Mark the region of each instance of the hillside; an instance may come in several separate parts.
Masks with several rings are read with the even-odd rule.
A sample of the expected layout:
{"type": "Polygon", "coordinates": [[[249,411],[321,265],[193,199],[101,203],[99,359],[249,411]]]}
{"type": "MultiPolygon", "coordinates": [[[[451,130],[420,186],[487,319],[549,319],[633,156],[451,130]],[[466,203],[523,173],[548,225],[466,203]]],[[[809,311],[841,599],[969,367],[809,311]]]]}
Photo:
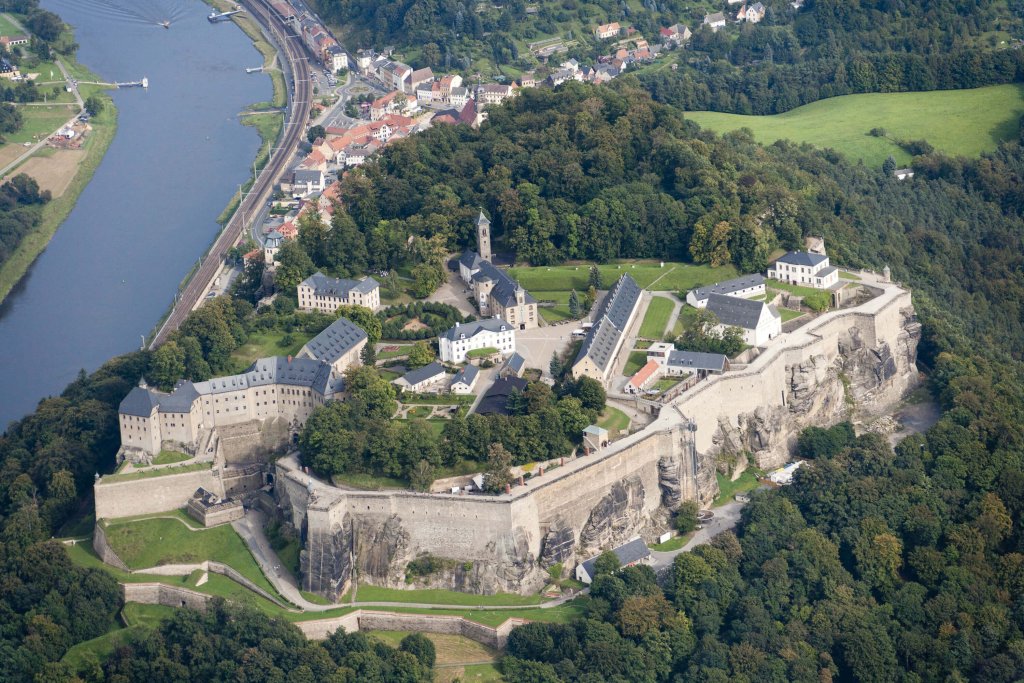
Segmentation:
{"type": "Polygon", "coordinates": [[[748,116],[715,112],[688,112],[685,117],[719,134],[748,127],[758,142],[769,145],[778,140],[786,140],[834,149],[853,161],[860,160],[873,167],[879,167],[889,155],[893,156],[899,165],[908,165],[912,156],[896,141],[927,140],[937,151],[950,156],[978,157],[982,152],[993,152],[1000,143],[1018,138],[1020,117],[1024,114],[1024,87],[1016,84],[966,90],[851,95],[821,100],[780,114],[769,116],[748,116]],[[886,135],[871,135],[873,129],[883,129],[886,135]]]}
{"type": "MultiPolygon", "coordinates": [[[[1024,266],[1024,189],[1014,180],[1024,170],[1024,149],[1013,140],[975,161],[926,154],[915,159],[916,177],[904,183],[833,153],[782,143],[765,148],[743,132],[721,136],[699,130],[676,109],[653,101],[632,83],[596,88],[573,84],[554,92],[530,92],[495,112],[482,130],[444,126],[399,142],[346,178],[329,243],[338,269],[415,268],[467,243],[472,219],[481,206],[491,214],[500,250],[532,264],[645,255],[701,263],[720,261],[753,271],[776,246],[798,244],[805,235],[823,234],[837,264],[892,268],[894,277],[910,286],[924,331],[918,359],[945,414],[934,428],[895,449],[875,437],[852,438],[848,428],[811,431],[801,442],[801,455],[814,461],[789,489],[757,495],[737,531],[699,552],[680,555],[665,591],[642,569],[600,577],[581,617],[557,626],[534,625],[516,631],[502,672],[507,681],[843,681],[1017,680],[1024,676],[1024,266]],[[405,240],[411,234],[430,248],[410,251],[405,240]]],[[[430,667],[356,636],[336,636],[322,647],[305,644],[292,629],[247,612],[218,608],[205,616],[180,611],[173,622],[117,651],[107,663],[87,662],[79,680],[74,666],[57,662],[69,648],[113,628],[122,602],[112,577],[98,570],[76,568],[50,536],[88,527],[89,496],[96,472],[111,472],[118,439],[116,405],[143,374],[168,386],[188,367],[205,376],[232,363],[231,353],[253,335],[274,328],[302,331],[286,295],[258,317],[245,302],[220,297],[191,316],[173,350],[127,354],[78,379],[0,437],[0,610],[8,627],[0,635],[0,679],[13,682],[96,680],[420,680],[430,667]]],[[[299,278],[321,258],[322,237],[309,230],[294,244],[289,276],[299,278]]]]}

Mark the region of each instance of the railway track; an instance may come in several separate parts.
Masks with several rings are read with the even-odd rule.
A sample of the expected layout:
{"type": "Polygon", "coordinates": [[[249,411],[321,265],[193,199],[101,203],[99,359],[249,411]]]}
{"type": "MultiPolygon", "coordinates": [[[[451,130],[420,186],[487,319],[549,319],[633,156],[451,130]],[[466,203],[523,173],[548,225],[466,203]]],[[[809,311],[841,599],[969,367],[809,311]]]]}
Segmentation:
{"type": "Polygon", "coordinates": [[[304,132],[312,101],[312,90],[309,74],[309,65],[300,39],[269,7],[263,0],[242,0],[247,9],[273,36],[290,66],[292,89],[287,119],[277,152],[259,174],[253,186],[207,253],[202,259],[198,268],[178,297],[170,314],[155,334],[150,345],[151,349],[158,347],[181,325],[206,291],[220,270],[228,251],[247,231],[243,216],[254,217],[271,195],[274,185],[288,166],[304,132]]]}

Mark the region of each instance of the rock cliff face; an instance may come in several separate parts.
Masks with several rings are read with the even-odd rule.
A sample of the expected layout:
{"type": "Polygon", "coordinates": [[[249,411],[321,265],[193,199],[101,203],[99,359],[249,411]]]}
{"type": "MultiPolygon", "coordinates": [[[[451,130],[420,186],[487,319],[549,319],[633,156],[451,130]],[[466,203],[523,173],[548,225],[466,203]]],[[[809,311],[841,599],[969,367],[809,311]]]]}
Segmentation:
{"type": "Polygon", "coordinates": [[[886,341],[869,348],[857,326],[848,328],[848,341],[839,343],[839,355],[833,363],[822,355],[816,355],[797,365],[787,366],[784,405],[766,406],[735,416],[736,425],[728,416],[720,417],[712,441],[714,446],[709,453],[728,474],[732,474],[739,459],[746,453],[752,454],[758,467],[770,470],[787,462],[799,431],[810,425],[830,425],[855,416],[875,415],[889,407],[907,391],[915,380],[916,347],[922,333],[911,309],[901,310],[903,321],[895,350],[886,341]]]}
{"type": "MultiPolygon", "coordinates": [[[[409,536],[397,514],[381,519],[346,515],[342,524],[308,533],[305,548],[299,557],[303,589],[333,599],[341,596],[354,574],[360,582],[392,588],[410,588],[407,578],[408,564],[423,554],[410,547],[409,536]]],[[[441,566],[429,575],[416,577],[412,588],[442,588],[480,594],[492,594],[498,592],[535,592],[543,586],[546,574],[530,552],[528,534],[520,526],[487,545],[483,553],[489,559],[472,561],[435,555],[441,566]]]]}
{"type": "Polygon", "coordinates": [[[616,483],[591,511],[589,517],[580,534],[580,544],[588,555],[602,548],[612,547],[634,535],[636,530],[642,526],[644,521],[643,508],[645,492],[640,478],[635,476],[616,483]]]}

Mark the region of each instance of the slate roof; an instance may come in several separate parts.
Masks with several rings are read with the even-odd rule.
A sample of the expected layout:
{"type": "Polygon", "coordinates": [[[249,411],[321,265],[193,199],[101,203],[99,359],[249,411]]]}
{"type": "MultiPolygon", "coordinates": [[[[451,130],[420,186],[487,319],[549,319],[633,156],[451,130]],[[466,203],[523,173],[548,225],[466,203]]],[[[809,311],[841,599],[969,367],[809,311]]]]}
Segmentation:
{"type": "Polygon", "coordinates": [[[514,391],[524,391],[528,384],[527,380],[516,377],[509,377],[496,380],[484,395],[477,407],[475,413],[482,415],[497,414],[508,415],[507,403],[509,395],[514,391]]]}
{"type": "Polygon", "coordinates": [[[526,362],[524,357],[518,353],[513,353],[507,360],[502,369],[503,370],[511,370],[517,377],[521,374],[524,368],[526,362]]]}
{"type": "Polygon", "coordinates": [[[475,270],[479,268],[481,262],[483,261],[477,252],[467,249],[462,255],[459,260],[460,265],[463,265],[471,270],[475,270]]]}
{"type": "Polygon", "coordinates": [[[160,412],[174,413],[187,413],[191,411],[192,404],[200,395],[191,381],[185,380],[181,380],[175,386],[174,390],[168,395],[161,397],[159,401],[159,408],[160,412]]]}
{"type": "Polygon", "coordinates": [[[304,280],[301,284],[312,288],[315,295],[320,296],[331,296],[343,298],[347,298],[349,292],[353,290],[365,294],[370,292],[379,287],[379,283],[371,277],[360,280],[333,278],[318,272],[304,280]]]}
{"type": "Polygon", "coordinates": [[[410,386],[418,384],[424,381],[445,374],[445,369],[439,362],[435,361],[425,366],[408,372],[401,379],[408,383],[410,386]]]}
{"type": "Polygon", "coordinates": [[[324,330],[305,345],[302,350],[316,360],[320,360],[332,364],[349,352],[360,343],[367,339],[367,334],[363,329],[344,317],[340,317],[324,330]]]}
{"type": "Polygon", "coordinates": [[[620,337],[625,332],[624,328],[640,297],[641,289],[629,274],[623,274],[604,298],[594,315],[595,324],[589,330],[575,360],[574,365],[589,356],[600,369],[605,370],[612,359],[613,353],[620,337]]]}
{"type": "MultiPolygon", "coordinates": [[[[636,538],[614,549],[613,552],[618,558],[621,566],[626,566],[644,559],[650,556],[650,550],[641,538],[636,538]]],[[[593,579],[597,557],[588,560],[583,563],[584,568],[589,576],[593,579]]]]}
{"type": "Polygon", "coordinates": [[[451,384],[462,383],[468,386],[472,387],[479,373],[479,368],[474,365],[467,365],[458,372],[453,378],[451,384]]]}
{"type": "Polygon", "coordinates": [[[822,269],[815,274],[818,277],[824,278],[832,274],[834,272],[839,270],[836,266],[829,266],[829,267],[822,269]]]}
{"type": "Polygon", "coordinates": [[[698,301],[706,300],[711,293],[729,295],[742,290],[764,284],[766,279],[760,274],[754,274],[752,275],[747,275],[708,286],[696,288],[692,291],[698,301]]]}
{"type": "Polygon", "coordinates": [[[135,386],[122,401],[119,406],[119,413],[122,414],[141,417],[150,417],[153,409],[159,405],[159,394],[141,386],[135,386]]]}
{"type": "Polygon", "coordinates": [[[777,262],[787,263],[792,265],[813,267],[820,264],[829,257],[813,253],[802,251],[791,251],[777,259],[777,262]]]}
{"type": "Polygon", "coordinates": [[[707,309],[716,315],[722,325],[734,326],[746,329],[755,329],[761,316],[762,309],[767,307],[773,317],[779,317],[778,311],[762,302],[717,294],[710,294],[708,300],[707,309]]]}
{"type": "MultiPolygon", "coordinates": [[[[491,280],[495,283],[492,288],[489,297],[497,301],[504,307],[516,305],[516,292],[520,288],[519,284],[506,273],[493,265],[490,261],[480,260],[478,265],[480,270],[472,276],[475,281],[491,280]]],[[[536,299],[524,290],[525,296],[524,300],[526,304],[536,303],[536,299]]]]}
{"type": "Polygon", "coordinates": [[[456,325],[445,331],[441,336],[449,340],[454,341],[463,338],[469,339],[483,332],[489,332],[496,333],[513,329],[508,323],[499,318],[490,318],[456,325]]]}
{"type": "Polygon", "coordinates": [[[671,350],[666,361],[668,366],[688,369],[720,372],[724,371],[726,362],[726,356],[722,354],[689,351],[671,350]]]}
{"type": "Polygon", "coordinates": [[[295,169],[293,177],[293,183],[297,184],[310,182],[319,184],[322,180],[324,175],[322,171],[311,169],[295,169]]]}

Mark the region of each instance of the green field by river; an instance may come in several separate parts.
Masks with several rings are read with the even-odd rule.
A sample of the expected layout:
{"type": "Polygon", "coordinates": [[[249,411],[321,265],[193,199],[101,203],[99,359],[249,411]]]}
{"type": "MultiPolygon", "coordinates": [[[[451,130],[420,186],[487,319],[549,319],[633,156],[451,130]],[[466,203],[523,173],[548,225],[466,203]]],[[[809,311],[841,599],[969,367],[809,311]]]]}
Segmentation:
{"type": "Polygon", "coordinates": [[[703,127],[721,133],[748,127],[760,143],[769,144],[782,139],[809,143],[821,148],[832,148],[851,159],[878,167],[890,154],[902,165],[909,162],[911,156],[894,143],[893,139],[924,139],[944,154],[973,157],[995,149],[1000,142],[1018,136],[1020,116],[1024,115],[1024,85],[1002,85],[968,90],[850,95],[822,100],[774,116],[749,116],[711,112],[690,112],[685,115],[703,127]],[[885,128],[888,137],[873,137],[868,133],[874,128],[885,128]]]}

